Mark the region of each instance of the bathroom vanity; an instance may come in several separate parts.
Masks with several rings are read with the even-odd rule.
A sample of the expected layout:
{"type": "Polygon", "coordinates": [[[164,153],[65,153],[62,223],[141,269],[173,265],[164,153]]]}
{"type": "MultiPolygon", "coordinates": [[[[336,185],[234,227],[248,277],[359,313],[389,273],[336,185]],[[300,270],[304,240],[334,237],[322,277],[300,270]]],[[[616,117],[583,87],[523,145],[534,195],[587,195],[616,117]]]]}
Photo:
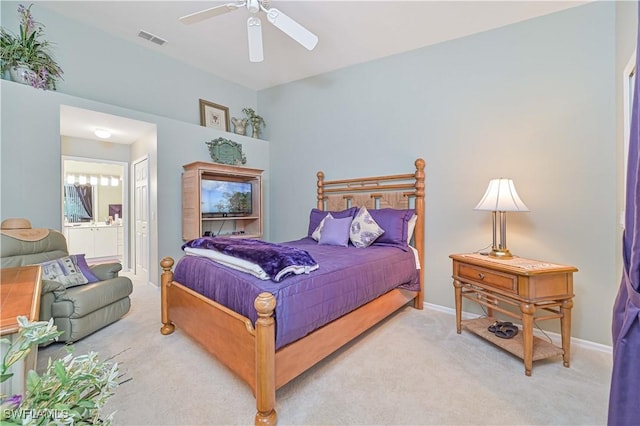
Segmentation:
{"type": "Polygon", "coordinates": [[[95,223],[93,224],[70,224],[64,226],[64,233],[67,240],[68,250],[69,254],[85,254],[86,259],[111,258],[121,258],[123,254],[123,226],[120,224],[105,224],[95,223]]]}

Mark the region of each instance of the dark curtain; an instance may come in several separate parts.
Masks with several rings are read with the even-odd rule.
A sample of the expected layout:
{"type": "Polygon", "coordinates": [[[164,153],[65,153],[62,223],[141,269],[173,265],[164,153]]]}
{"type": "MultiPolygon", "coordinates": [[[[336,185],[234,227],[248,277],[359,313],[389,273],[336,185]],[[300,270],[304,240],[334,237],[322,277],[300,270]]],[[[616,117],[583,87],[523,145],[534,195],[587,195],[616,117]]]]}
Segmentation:
{"type": "MultiPolygon", "coordinates": [[[[625,229],[623,235],[623,274],[618,294],[614,304],[612,329],[613,345],[613,368],[609,402],[608,425],[640,425],[640,256],[640,195],[639,156],[640,134],[638,105],[640,88],[640,83],[637,79],[634,87],[631,129],[629,143],[625,216],[625,229]]],[[[639,69],[640,49],[637,48],[636,63],[636,76],[639,69]]],[[[638,31],[638,41],[640,41],[640,31],[638,31]]]]}
{"type": "Polygon", "coordinates": [[[87,213],[88,217],[92,217],[93,208],[92,205],[92,187],[89,183],[85,185],[76,185],[75,187],[79,198],[84,208],[87,213]]]}

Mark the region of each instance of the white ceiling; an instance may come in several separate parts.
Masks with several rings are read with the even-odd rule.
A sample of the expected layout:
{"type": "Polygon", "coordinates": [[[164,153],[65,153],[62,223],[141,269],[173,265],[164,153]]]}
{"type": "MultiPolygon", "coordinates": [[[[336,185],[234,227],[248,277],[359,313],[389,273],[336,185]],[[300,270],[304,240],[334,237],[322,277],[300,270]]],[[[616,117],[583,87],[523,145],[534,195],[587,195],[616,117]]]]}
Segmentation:
{"type": "Polygon", "coordinates": [[[229,2],[213,1],[44,1],[41,5],[89,25],[252,89],[259,90],[311,76],[503,26],[584,4],[587,1],[526,1],[522,0],[500,1],[416,1],[272,0],[271,4],[318,36],[320,41],[314,51],[308,51],[263,19],[264,62],[249,63],[247,43],[247,19],[250,13],[244,8],[191,25],[182,24],[177,18],[191,13],[229,2]],[[162,47],[137,36],[141,29],[168,41],[162,47]]]}
{"type": "MultiPolygon", "coordinates": [[[[186,63],[251,89],[260,90],[338,69],[507,25],[584,4],[589,1],[527,1],[523,0],[499,1],[415,1],[272,0],[271,4],[318,36],[320,41],[313,51],[308,51],[263,19],[264,62],[249,63],[245,22],[250,13],[244,8],[192,25],[185,25],[177,21],[179,17],[228,2],[214,1],[43,1],[40,5],[131,42],[186,63]],[[137,36],[141,29],[168,41],[162,47],[137,36]]],[[[92,134],[96,127],[110,129],[114,134],[110,142],[130,143],[149,132],[153,125],[85,110],[63,109],[61,113],[61,133],[66,135],[89,139],[98,139],[92,134]]]]}
{"type": "Polygon", "coordinates": [[[155,124],[89,110],[63,105],[60,107],[60,134],[63,135],[83,139],[108,141],[114,143],[130,144],[140,139],[156,129],[155,124]],[[94,135],[95,129],[101,129],[111,131],[111,137],[107,139],[100,139],[94,135]]]}

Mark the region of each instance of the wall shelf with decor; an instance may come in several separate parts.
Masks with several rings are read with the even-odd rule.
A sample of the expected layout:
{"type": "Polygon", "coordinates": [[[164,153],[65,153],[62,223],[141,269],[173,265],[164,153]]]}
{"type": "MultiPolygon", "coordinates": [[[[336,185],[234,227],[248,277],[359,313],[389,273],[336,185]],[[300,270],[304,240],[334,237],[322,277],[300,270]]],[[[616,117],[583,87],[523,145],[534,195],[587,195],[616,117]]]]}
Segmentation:
{"type": "Polygon", "coordinates": [[[186,241],[203,236],[221,236],[243,238],[261,238],[263,233],[262,204],[262,176],[263,170],[224,164],[205,162],[193,162],[183,166],[182,181],[182,239],[186,241]]]}

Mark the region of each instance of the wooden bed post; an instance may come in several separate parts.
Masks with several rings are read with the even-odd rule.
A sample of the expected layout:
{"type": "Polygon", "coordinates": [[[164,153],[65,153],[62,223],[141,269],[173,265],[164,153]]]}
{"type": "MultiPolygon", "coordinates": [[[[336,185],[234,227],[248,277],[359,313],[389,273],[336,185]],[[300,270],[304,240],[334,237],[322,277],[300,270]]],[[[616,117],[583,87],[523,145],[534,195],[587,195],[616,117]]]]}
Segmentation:
{"type": "Polygon", "coordinates": [[[323,185],[324,179],[324,174],[322,171],[318,171],[317,174],[317,208],[320,210],[324,210],[324,189],[323,185]]]}
{"type": "Polygon", "coordinates": [[[270,293],[264,292],[259,294],[254,303],[258,316],[255,326],[256,334],[256,402],[257,412],[255,416],[255,425],[275,425],[277,421],[277,414],[275,408],[275,395],[276,391],[275,374],[275,322],[273,315],[276,304],[276,298],[270,293]]]}
{"type": "Polygon", "coordinates": [[[161,320],[163,325],[160,330],[163,335],[171,334],[176,328],[169,318],[169,314],[167,296],[168,288],[171,284],[173,280],[173,273],[171,270],[174,264],[174,260],[170,257],[165,257],[161,260],[160,264],[163,270],[161,277],[161,320]]]}
{"type": "Polygon", "coordinates": [[[414,308],[419,309],[423,309],[424,293],[424,272],[425,268],[424,251],[424,236],[425,194],[425,172],[424,174],[425,163],[424,159],[418,158],[415,162],[416,171],[415,174],[415,208],[418,219],[414,233],[414,242],[420,256],[421,269],[420,270],[420,291],[418,295],[414,300],[414,308]]]}

